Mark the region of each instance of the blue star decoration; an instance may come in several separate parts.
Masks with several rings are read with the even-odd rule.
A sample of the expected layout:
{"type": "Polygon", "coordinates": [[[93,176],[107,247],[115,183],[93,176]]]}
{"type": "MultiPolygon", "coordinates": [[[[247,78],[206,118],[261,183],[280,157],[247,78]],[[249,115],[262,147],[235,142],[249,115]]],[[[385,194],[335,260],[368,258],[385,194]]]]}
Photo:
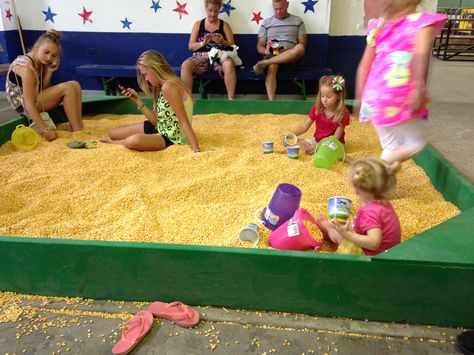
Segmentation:
{"type": "Polygon", "coordinates": [[[233,0],[228,0],[228,2],[224,4],[223,5],[223,6],[219,13],[227,13],[228,16],[230,16],[230,12],[236,9],[231,5],[231,1],[233,0]]]}
{"type": "Polygon", "coordinates": [[[121,20],[121,21],[123,25],[123,29],[127,28],[130,29],[131,29],[130,26],[133,22],[128,21],[127,17],[125,17],[125,20],[121,20]]]}
{"type": "Polygon", "coordinates": [[[152,6],[150,8],[154,9],[155,13],[156,13],[158,9],[162,8],[159,3],[160,3],[160,0],[156,1],[156,2],[153,0],[152,1],[152,6]]]}
{"type": "Polygon", "coordinates": [[[45,16],[45,18],[44,22],[47,22],[49,20],[54,23],[54,16],[58,15],[57,14],[52,12],[50,8],[50,6],[49,5],[47,11],[42,11],[45,16]]]}
{"type": "Polygon", "coordinates": [[[313,11],[311,12],[315,13],[314,6],[320,1],[318,0],[314,0],[316,1],[311,0],[307,0],[309,1],[301,2],[305,7],[304,13],[306,13],[308,11],[313,11]]]}

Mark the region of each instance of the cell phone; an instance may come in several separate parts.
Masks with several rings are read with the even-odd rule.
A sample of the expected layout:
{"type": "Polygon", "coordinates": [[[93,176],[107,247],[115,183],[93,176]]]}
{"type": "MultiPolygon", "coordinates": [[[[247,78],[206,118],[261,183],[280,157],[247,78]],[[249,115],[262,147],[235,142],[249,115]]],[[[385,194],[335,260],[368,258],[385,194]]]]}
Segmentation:
{"type": "Polygon", "coordinates": [[[117,85],[119,89],[122,93],[127,90],[126,89],[126,88],[120,84],[117,85]]]}
{"type": "Polygon", "coordinates": [[[57,63],[59,62],[55,61],[51,63],[50,62],[49,67],[53,68],[57,66],[59,64],[57,63]]]}

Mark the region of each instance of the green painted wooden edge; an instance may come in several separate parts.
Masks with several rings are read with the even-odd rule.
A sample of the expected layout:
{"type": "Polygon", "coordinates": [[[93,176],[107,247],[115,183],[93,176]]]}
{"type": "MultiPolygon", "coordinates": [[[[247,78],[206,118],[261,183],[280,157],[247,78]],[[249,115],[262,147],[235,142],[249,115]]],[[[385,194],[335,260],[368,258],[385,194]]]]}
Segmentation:
{"type": "Polygon", "coordinates": [[[448,162],[431,146],[430,146],[415,158],[416,163],[422,167],[437,190],[441,192],[445,199],[455,204],[463,213],[391,249],[385,253],[377,255],[373,260],[410,260],[417,263],[431,263],[448,262],[454,265],[474,265],[474,241],[472,233],[472,222],[474,218],[474,186],[448,162]]]}
{"type": "Polygon", "coordinates": [[[472,232],[474,217],[474,208],[462,212],[462,214],[455,217],[418,235],[411,239],[398,245],[394,248],[373,258],[375,260],[397,260],[410,261],[414,263],[432,264],[449,263],[450,265],[467,266],[474,267],[474,236],[472,232]]]}
{"type": "Polygon", "coordinates": [[[367,257],[344,256],[285,251],[157,245],[138,245],[134,243],[117,243],[52,240],[41,241],[24,238],[0,237],[0,263],[2,270],[0,289],[24,293],[92,298],[151,301],[155,300],[170,301],[178,299],[189,304],[304,313],[326,316],[468,327],[473,326],[474,309],[471,305],[473,286],[468,282],[474,275],[474,268],[422,264],[373,262],[367,257]]]}
{"type": "Polygon", "coordinates": [[[415,159],[416,163],[423,168],[423,169],[429,177],[432,183],[437,190],[442,193],[445,199],[455,204],[462,211],[469,209],[474,207],[474,185],[457,170],[435,149],[431,146],[428,146],[428,149],[424,149],[415,159]]]}

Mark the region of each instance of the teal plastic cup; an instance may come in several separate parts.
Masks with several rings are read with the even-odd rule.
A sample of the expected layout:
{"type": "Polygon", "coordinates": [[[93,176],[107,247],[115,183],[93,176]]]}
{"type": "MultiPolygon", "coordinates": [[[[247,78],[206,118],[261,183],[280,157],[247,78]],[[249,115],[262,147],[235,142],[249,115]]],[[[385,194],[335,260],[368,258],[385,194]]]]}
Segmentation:
{"type": "Polygon", "coordinates": [[[296,145],[297,146],[288,146],[287,149],[287,154],[289,158],[293,159],[297,159],[299,155],[299,151],[300,147],[296,145]]]}

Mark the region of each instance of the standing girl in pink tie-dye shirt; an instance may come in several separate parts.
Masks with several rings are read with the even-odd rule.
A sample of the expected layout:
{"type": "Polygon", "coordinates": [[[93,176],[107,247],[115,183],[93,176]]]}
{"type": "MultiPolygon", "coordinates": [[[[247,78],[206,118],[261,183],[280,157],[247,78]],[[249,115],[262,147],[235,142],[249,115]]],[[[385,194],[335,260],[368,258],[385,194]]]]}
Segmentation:
{"type": "Polygon", "coordinates": [[[408,160],[423,149],[426,143],[421,125],[428,114],[426,88],[426,82],[433,39],[441,30],[447,19],[445,15],[417,12],[416,8],[423,0],[393,0],[384,10],[381,17],[370,21],[368,25],[367,45],[357,71],[356,80],[356,103],[360,101],[360,121],[371,121],[377,133],[383,150],[381,158],[389,163],[408,160]]]}

